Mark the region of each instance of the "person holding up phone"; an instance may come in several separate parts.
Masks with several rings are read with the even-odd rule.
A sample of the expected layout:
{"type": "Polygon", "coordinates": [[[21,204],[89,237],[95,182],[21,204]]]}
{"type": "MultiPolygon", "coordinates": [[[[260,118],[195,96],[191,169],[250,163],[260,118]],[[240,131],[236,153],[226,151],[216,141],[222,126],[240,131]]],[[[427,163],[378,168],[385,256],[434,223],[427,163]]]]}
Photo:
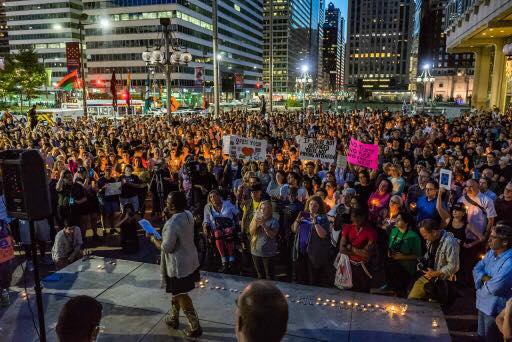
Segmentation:
{"type": "Polygon", "coordinates": [[[319,196],[311,196],[306,203],[305,211],[301,212],[295,221],[292,225],[292,230],[296,235],[293,250],[293,260],[295,263],[295,273],[297,282],[311,285],[321,283],[323,276],[327,276],[324,272],[327,265],[327,259],[324,266],[322,263],[312,263],[312,259],[324,259],[317,256],[323,251],[312,250],[309,245],[312,239],[320,239],[325,240],[328,245],[330,245],[330,239],[326,239],[329,235],[329,225],[323,201],[319,196]]]}

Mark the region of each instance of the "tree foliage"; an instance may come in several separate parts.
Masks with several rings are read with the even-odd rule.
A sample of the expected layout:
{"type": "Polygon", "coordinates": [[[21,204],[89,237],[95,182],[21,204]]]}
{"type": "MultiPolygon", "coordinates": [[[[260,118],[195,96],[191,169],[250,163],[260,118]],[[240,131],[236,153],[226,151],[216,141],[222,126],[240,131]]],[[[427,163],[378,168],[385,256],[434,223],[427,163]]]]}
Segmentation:
{"type": "Polygon", "coordinates": [[[20,50],[18,53],[7,56],[5,63],[5,68],[0,74],[0,97],[1,97],[22,93],[27,100],[33,98],[37,95],[37,91],[47,82],[47,76],[43,66],[38,63],[38,58],[36,52],[32,49],[28,50],[20,50]]]}

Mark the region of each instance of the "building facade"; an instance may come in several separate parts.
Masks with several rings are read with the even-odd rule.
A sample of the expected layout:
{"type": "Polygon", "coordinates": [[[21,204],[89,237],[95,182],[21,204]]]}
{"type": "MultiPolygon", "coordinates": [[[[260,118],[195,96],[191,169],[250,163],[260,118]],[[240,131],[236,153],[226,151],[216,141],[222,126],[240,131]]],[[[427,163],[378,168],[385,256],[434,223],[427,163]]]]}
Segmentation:
{"type": "MultiPolygon", "coordinates": [[[[148,82],[157,92],[165,83],[164,68],[149,66],[142,60],[141,53],[147,49],[151,50],[157,47],[162,47],[163,28],[160,24],[160,18],[171,18],[171,29],[174,42],[183,50],[188,50],[193,56],[192,62],[185,66],[174,66],[171,74],[173,93],[177,92],[182,96],[190,96],[201,97],[203,90],[208,94],[214,91],[210,87],[213,80],[212,19],[211,3],[203,0],[118,0],[114,1],[92,0],[84,0],[84,9],[91,23],[85,30],[88,65],[88,80],[90,85],[98,84],[96,91],[102,91],[103,86],[115,70],[117,79],[127,79],[130,74],[132,91],[142,91],[148,82]],[[204,68],[203,74],[207,87],[197,86],[195,70],[196,66],[204,68]],[[108,23],[108,28],[102,27],[101,23],[108,23]]],[[[238,98],[247,91],[255,90],[257,82],[262,78],[263,48],[263,30],[262,1],[227,0],[218,2],[219,61],[220,75],[226,99],[238,98]],[[235,75],[242,75],[243,84],[235,90],[234,83],[235,75]]]]}
{"type": "Polygon", "coordinates": [[[0,0],[0,57],[2,61],[0,61],[0,70],[2,67],[3,61],[6,56],[9,54],[10,48],[9,50],[8,36],[7,23],[5,13],[5,2],[4,0],[0,0]]]}
{"type": "Polygon", "coordinates": [[[419,40],[417,64],[417,74],[414,76],[419,76],[428,69],[434,79],[433,83],[417,85],[417,94],[418,98],[429,100],[456,102],[460,104],[469,103],[472,97],[472,90],[474,67],[474,57],[472,53],[448,53],[446,47],[446,36],[444,32],[445,20],[444,13],[448,0],[421,0],[421,7],[416,9],[419,13],[414,17],[419,19],[419,40]]]}
{"type": "Polygon", "coordinates": [[[323,34],[324,36],[323,25],[325,21],[325,0],[311,0],[310,5],[310,42],[308,63],[313,83],[312,85],[314,90],[322,90],[326,87],[324,83],[327,77],[324,73],[323,68],[323,34]]]}
{"type": "Polygon", "coordinates": [[[414,1],[410,0],[348,0],[348,33],[345,76],[347,86],[356,92],[358,98],[376,97],[380,99],[399,100],[409,96],[408,90],[410,81],[409,67],[410,63],[411,38],[414,10],[414,1]]]}
{"type": "Polygon", "coordinates": [[[445,15],[445,30],[447,51],[451,53],[474,53],[474,75],[472,105],[477,108],[489,109],[495,107],[499,108],[502,112],[511,105],[512,93],[512,24],[512,0],[490,0],[486,1],[468,0],[449,0],[446,6],[445,15]]]}
{"type": "Polygon", "coordinates": [[[56,82],[67,74],[66,47],[66,42],[79,42],[79,20],[83,7],[81,0],[56,0],[52,1],[42,0],[18,1],[5,0],[5,7],[9,38],[10,52],[15,53],[22,49],[33,48],[37,53],[44,68],[52,68],[52,82],[56,82]]]}
{"type": "Polygon", "coordinates": [[[269,0],[265,0],[263,12],[264,14],[264,54],[263,75],[264,83],[268,85],[269,79],[269,74],[270,28],[270,3],[273,2],[273,92],[278,95],[283,95],[297,90],[298,80],[301,76],[301,67],[307,60],[309,56],[310,40],[310,15],[311,6],[309,0],[289,0],[278,2],[269,0]]]}
{"type": "Polygon", "coordinates": [[[345,52],[344,23],[344,19],[341,15],[340,9],[335,7],[331,1],[325,13],[325,20],[323,28],[323,71],[328,74],[327,85],[327,89],[331,92],[338,92],[343,90],[344,76],[344,56],[345,52]]]}

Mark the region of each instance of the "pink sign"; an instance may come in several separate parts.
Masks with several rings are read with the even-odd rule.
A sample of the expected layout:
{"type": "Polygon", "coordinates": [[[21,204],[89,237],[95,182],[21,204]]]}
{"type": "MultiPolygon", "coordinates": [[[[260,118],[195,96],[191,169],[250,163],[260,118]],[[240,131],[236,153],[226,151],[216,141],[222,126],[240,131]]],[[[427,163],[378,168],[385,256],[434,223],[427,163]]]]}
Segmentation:
{"type": "Polygon", "coordinates": [[[368,144],[362,143],[355,139],[351,138],[349,149],[347,156],[347,160],[349,163],[373,169],[378,169],[378,152],[379,150],[378,145],[372,144],[368,144]]]}

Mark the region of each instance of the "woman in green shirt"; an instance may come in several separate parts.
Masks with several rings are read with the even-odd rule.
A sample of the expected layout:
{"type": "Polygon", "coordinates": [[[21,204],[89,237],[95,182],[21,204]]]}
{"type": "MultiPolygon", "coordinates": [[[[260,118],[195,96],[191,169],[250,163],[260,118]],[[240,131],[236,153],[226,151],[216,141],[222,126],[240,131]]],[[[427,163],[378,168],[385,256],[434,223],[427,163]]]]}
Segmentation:
{"type": "Polygon", "coordinates": [[[421,240],[418,234],[409,227],[411,227],[412,219],[410,215],[403,210],[396,216],[396,224],[392,229],[389,236],[388,245],[388,260],[385,269],[387,284],[398,296],[405,297],[407,293],[408,286],[414,280],[414,276],[416,272],[417,260],[422,254],[421,240]]]}

